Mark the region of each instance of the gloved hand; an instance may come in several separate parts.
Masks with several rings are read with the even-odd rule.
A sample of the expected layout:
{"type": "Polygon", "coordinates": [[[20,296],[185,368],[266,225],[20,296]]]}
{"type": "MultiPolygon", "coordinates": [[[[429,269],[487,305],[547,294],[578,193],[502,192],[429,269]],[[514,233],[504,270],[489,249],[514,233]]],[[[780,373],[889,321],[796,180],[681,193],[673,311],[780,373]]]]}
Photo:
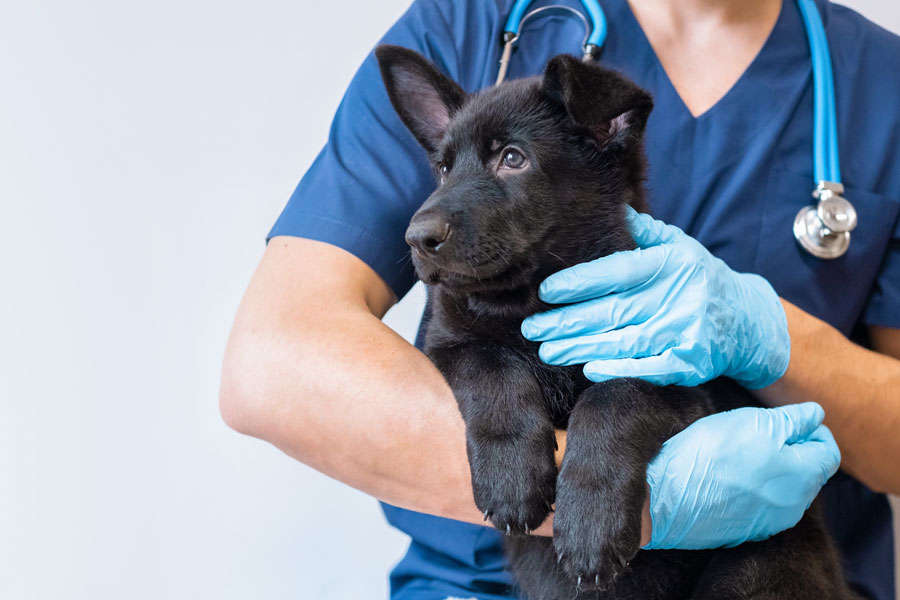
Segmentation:
{"type": "Polygon", "coordinates": [[[837,470],[840,462],[840,452],[828,428],[821,424],[825,413],[817,403],[803,403],[773,409],[743,408],[702,418],[668,440],[648,467],[652,529],[651,541],[645,548],[704,549],[763,540],[796,524],[824,484],[837,470]]]}
{"type": "Polygon", "coordinates": [[[521,332],[527,339],[544,342],[538,351],[543,361],[557,366],[585,363],[584,374],[594,382],[619,377],[637,377],[659,385],[676,384],[693,386],[725,374],[750,389],[762,388],[778,380],[788,368],[790,342],[784,310],[772,286],[759,275],[737,273],[674,225],[667,225],[626,206],[628,224],[638,248],[573,266],[548,277],[540,286],[539,295],[547,303],[572,305],[531,316],[523,321],[521,332]]]}

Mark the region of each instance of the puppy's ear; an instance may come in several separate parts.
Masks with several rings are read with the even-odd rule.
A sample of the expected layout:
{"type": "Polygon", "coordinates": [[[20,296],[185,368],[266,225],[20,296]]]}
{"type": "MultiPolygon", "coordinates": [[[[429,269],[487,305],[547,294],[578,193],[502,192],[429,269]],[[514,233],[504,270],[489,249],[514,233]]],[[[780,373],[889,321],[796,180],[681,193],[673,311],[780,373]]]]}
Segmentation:
{"type": "Polygon", "coordinates": [[[593,64],[587,64],[571,56],[561,55],[550,60],[544,72],[543,88],[550,98],[564,106],[568,113],[575,122],[591,130],[602,147],[640,140],[654,102],[649,94],[628,79],[616,72],[593,64]]]}
{"type": "Polygon", "coordinates": [[[375,53],[390,100],[402,121],[422,146],[430,153],[435,151],[446,130],[452,115],[463,104],[465,93],[460,86],[440,72],[437,67],[419,53],[399,46],[381,45],[376,48],[375,53]]]}

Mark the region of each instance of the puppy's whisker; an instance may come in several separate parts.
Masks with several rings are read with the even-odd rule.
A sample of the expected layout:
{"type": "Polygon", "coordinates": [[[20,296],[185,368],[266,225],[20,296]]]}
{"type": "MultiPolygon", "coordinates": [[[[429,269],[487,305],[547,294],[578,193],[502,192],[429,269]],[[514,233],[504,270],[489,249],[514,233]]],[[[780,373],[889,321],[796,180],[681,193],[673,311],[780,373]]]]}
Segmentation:
{"type": "Polygon", "coordinates": [[[564,265],[568,267],[574,266],[568,262],[558,255],[552,252],[548,251],[547,250],[547,254],[557,259],[564,265]]]}

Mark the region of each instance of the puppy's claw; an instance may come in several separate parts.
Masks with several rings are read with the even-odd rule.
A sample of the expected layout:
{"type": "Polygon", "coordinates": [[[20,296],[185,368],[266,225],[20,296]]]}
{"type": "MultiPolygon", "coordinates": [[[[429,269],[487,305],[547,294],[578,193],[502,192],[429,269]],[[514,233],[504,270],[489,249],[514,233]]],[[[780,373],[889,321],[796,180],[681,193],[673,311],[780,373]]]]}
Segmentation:
{"type": "Polygon", "coordinates": [[[598,574],[596,575],[595,576],[595,585],[598,586],[599,586],[600,579],[600,575],[598,574]]]}
{"type": "Polygon", "coordinates": [[[483,513],[483,518],[486,523],[489,519],[491,515],[491,513],[489,510],[485,510],[483,513]]]}
{"type": "Polygon", "coordinates": [[[564,553],[559,553],[557,557],[557,562],[558,566],[562,562],[564,557],[564,553]]]}
{"type": "Polygon", "coordinates": [[[511,528],[510,524],[507,524],[506,527],[506,535],[510,535],[511,533],[511,528]]]}

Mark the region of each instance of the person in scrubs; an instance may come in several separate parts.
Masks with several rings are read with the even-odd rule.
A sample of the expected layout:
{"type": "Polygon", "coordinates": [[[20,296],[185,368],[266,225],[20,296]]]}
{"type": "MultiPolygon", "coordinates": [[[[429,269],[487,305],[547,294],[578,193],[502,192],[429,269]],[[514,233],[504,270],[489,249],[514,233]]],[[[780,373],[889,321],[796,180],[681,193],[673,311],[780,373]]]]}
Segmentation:
{"type": "MultiPolygon", "coordinates": [[[[865,598],[894,599],[894,560],[890,510],[885,493],[900,492],[900,111],[900,39],[847,8],[816,0],[832,52],[843,182],[859,216],[847,255],[833,261],[814,258],[799,247],[791,232],[795,214],[811,202],[813,87],[807,38],[793,0],[600,0],[611,26],[599,62],[623,72],[653,94],[656,103],[646,128],[649,197],[655,219],[643,225],[680,238],[671,253],[690,246],[703,261],[724,260],[713,279],[724,285],[752,273],[762,276],[776,301],[765,306],[733,304],[733,318],[778,332],[774,340],[741,338],[737,346],[773,347],[760,358],[729,354],[727,362],[736,369],[756,369],[746,381],[763,404],[753,422],[797,417],[799,442],[840,446],[841,468],[819,493],[852,586],[865,598]]],[[[419,600],[515,598],[515,590],[503,568],[502,535],[484,524],[473,500],[461,418],[449,387],[428,359],[379,321],[415,281],[403,235],[411,215],[436,186],[423,152],[395,115],[371,54],[366,57],[338,109],[327,142],[269,233],[267,249],[241,304],[226,352],[221,397],[222,416],[236,430],[267,440],[300,461],[382,500],[388,521],[411,537],[410,549],[391,574],[392,599],[419,600]]],[[[670,515],[647,503],[643,540],[651,547],[715,547],[766,536],[790,526],[771,503],[757,499],[751,487],[786,468],[806,491],[787,506],[797,516],[837,465],[837,454],[809,471],[774,451],[771,430],[726,412],[720,425],[703,429],[705,418],[681,434],[662,462],[679,460],[678,447],[708,448],[709,471],[680,481],[664,464],[650,484],[653,496],[675,486],[692,500],[670,515]],[[729,530],[721,525],[749,519],[759,525],[729,530]],[[726,510],[719,521],[708,516],[713,503],[726,510]],[[742,433],[718,441],[722,431],[742,433]]],[[[470,92],[492,85],[497,73],[501,31],[512,0],[417,0],[381,41],[417,49],[470,92]]],[[[579,55],[583,24],[572,18],[549,16],[528,23],[511,63],[508,79],[541,73],[548,59],[563,52],[579,55]]],[[[577,361],[606,366],[604,376],[644,376],[580,332],[535,328],[534,338],[574,348],[577,361]]],[[[679,366],[663,362],[666,382],[691,384],[733,371],[698,367],[724,347],[715,335],[696,341],[709,350],[679,366]]],[[[577,291],[597,284],[586,274],[569,282],[577,291]]],[[[622,329],[627,323],[594,322],[598,331],[622,329]]],[[[662,305],[654,318],[665,322],[671,310],[662,305]]],[[[709,291],[698,285],[695,301],[702,304],[709,291]]],[[[549,521],[534,534],[553,535],[549,521]]]]}

